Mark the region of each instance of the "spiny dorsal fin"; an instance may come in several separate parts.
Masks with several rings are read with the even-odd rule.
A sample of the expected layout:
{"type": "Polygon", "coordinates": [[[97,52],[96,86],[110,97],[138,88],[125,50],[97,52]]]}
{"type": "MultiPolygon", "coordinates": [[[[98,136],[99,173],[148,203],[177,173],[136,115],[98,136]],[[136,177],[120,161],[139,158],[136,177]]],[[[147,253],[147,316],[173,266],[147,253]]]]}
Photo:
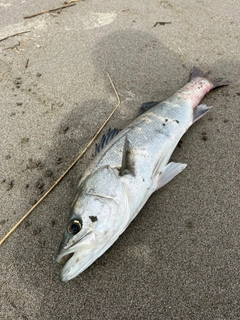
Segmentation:
{"type": "Polygon", "coordinates": [[[95,146],[95,153],[93,155],[94,157],[109,143],[120,131],[120,130],[116,128],[112,129],[110,127],[106,135],[105,134],[103,135],[101,140],[99,144],[96,143],[95,146]]]}

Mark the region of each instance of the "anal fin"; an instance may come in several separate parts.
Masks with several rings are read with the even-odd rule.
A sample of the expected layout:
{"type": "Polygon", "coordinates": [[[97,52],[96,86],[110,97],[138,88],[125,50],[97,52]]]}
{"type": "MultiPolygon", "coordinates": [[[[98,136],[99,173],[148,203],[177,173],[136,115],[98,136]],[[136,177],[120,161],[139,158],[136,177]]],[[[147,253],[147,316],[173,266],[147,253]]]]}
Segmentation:
{"type": "Polygon", "coordinates": [[[172,162],[170,162],[163,170],[161,173],[156,173],[158,174],[156,187],[155,190],[155,191],[167,184],[170,181],[178,174],[183,171],[187,164],[178,163],[172,162]]]}
{"type": "Polygon", "coordinates": [[[195,107],[193,113],[194,111],[193,123],[195,122],[205,115],[212,107],[209,107],[205,104],[201,104],[195,107]]]}

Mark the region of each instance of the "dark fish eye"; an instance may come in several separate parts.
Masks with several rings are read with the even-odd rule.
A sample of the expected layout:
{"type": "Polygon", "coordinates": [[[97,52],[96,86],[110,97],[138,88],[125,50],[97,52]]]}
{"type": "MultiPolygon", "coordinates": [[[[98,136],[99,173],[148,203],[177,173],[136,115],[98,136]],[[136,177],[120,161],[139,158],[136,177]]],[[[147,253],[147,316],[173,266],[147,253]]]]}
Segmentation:
{"type": "Polygon", "coordinates": [[[76,234],[81,230],[82,226],[82,222],[78,220],[73,219],[75,220],[70,221],[67,228],[68,233],[75,235],[76,234]]]}

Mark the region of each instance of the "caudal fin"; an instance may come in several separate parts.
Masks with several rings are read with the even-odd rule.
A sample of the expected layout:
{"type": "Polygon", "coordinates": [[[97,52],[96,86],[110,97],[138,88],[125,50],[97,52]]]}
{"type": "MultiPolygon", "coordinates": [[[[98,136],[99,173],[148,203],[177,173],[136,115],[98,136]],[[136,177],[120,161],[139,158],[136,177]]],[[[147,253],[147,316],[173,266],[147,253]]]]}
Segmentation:
{"type": "Polygon", "coordinates": [[[199,68],[194,66],[191,72],[191,80],[197,77],[206,78],[210,81],[213,85],[212,89],[218,87],[229,85],[229,81],[225,80],[222,78],[218,78],[214,80],[209,79],[208,77],[210,73],[210,72],[205,73],[200,69],[199,68]]]}

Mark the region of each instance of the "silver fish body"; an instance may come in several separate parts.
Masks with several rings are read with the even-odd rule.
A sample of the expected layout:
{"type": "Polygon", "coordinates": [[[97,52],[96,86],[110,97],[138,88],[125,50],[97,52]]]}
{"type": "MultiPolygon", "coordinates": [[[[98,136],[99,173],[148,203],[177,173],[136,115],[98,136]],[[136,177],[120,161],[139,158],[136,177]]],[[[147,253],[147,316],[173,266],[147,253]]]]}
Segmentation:
{"type": "Polygon", "coordinates": [[[74,201],[71,208],[68,222],[59,251],[57,262],[65,264],[61,272],[60,278],[64,282],[74,278],[89,266],[113,244],[139,212],[152,193],[166,184],[186,167],[186,164],[168,162],[174,150],[182,136],[193,123],[204,115],[211,108],[204,105],[198,105],[205,94],[215,87],[228,84],[220,79],[209,81],[199,69],[193,68],[191,81],[168,99],[151,108],[136,119],[120,132],[100,151],[85,172],[79,183],[74,201]]]}

